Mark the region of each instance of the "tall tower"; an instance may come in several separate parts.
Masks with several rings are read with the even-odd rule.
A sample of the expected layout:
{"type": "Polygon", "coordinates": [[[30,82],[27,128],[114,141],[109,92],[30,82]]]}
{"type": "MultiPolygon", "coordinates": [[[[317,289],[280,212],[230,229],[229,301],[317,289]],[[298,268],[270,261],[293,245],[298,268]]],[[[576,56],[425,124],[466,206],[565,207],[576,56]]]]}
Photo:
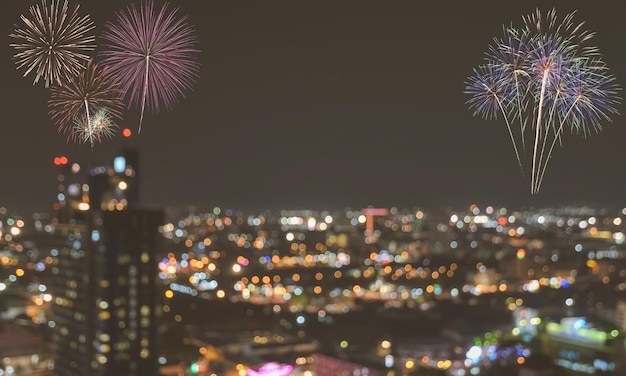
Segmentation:
{"type": "Polygon", "coordinates": [[[89,361],[93,357],[90,345],[92,341],[92,335],[88,318],[92,317],[92,305],[89,301],[89,282],[87,240],[88,233],[86,224],[72,224],[64,223],[54,225],[50,235],[47,239],[49,243],[44,245],[51,248],[50,253],[53,258],[51,270],[52,275],[49,284],[49,290],[53,295],[53,317],[49,324],[53,331],[53,341],[55,353],[55,365],[56,373],[60,376],[76,376],[87,373],[83,370],[89,370],[89,361]]]}
{"type": "Polygon", "coordinates": [[[53,208],[55,212],[55,219],[60,223],[71,223],[82,222],[86,220],[85,212],[91,209],[102,210],[122,210],[129,206],[133,206],[139,204],[138,153],[135,149],[124,149],[106,163],[95,163],[91,165],[70,160],[65,156],[54,157],[54,163],[57,167],[57,195],[53,208]]]}
{"type": "Polygon", "coordinates": [[[157,270],[160,238],[158,228],[163,222],[163,211],[130,208],[122,211],[105,211],[94,213],[94,222],[91,237],[94,247],[91,254],[92,277],[90,283],[92,291],[93,317],[93,347],[95,358],[91,363],[93,374],[105,376],[124,375],[133,376],[158,375],[158,321],[160,310],[159,301],[160,295],[157,283],[157,270]]]}
{"type": "Polygon", "coordinates": [[[163,210],[143,209],[135,206],[136,200],[126,196],[120,196],[120,181],[126,182],[122,194],[129,188],[135,189],[133,179],[122,179],[135,177],[135,170],[121,164],[117,166],[98,166],[95,175],[91,172],[92,179],[64,179],[72,183],[79,182],[82,194],[79,202],[91,204],[81,209],[66,197],[66,209],[60,208],[56,223],[52,223],[53,241],[51,254],[54,258],[51,287],[54,299],[53,311],[55,352],[55,371],[60,376],[108,376],[119,375],[138,376],[158,374],[158,319],[160,314],[157,267],[162,241],[158,228],[163,222],[163,210]],[[93,176],[101,176],[102,180],[94,180],[93,176]],[[66,210],[75,207],[79,210],[66,210]]]}

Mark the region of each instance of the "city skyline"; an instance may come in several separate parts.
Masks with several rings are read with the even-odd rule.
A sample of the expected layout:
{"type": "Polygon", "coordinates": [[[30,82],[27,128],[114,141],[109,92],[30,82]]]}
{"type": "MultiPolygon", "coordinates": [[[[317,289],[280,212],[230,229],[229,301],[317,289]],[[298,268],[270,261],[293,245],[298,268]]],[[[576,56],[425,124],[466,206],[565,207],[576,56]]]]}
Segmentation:
{"type": "MultiPolygon", "coordinates": [[[[294,366],[294,376],[336,375],[340,366],[385,370],[440,369],[441,374],[515,375],[526,364],[554,370],[554,375],[566,374],[564,369],[583,369],[590,374],[620,374],[624,361],[624,275],[624,214],[589,208],[551,209],[512,211],[503,208],[475,206],[441,215],[424,210],[392,210],[377,220],[373,232],[368,231],[367,218],[361,211],[315,212],[309,210],[259,213],[240,211],[183,212],[159,228],[163,249],[152,263],[135,241],[155,233],[143,228],[145,210],[92,211],[100,230],[85,232],[85,225],[35,219],[36,232],[23,231],[30,220],[12,222],[4,215],[11,238],[3,237],[3,243],[20,251],[5,251],[1,266],[8,276],[0,285],[7,294],[20,290],[32,294],[27,321],[14,310],[8,312],[17,324],[31,321],[81,343],[82,331],[64,329],[66,324],[79,324],[78,319],[67,321],[73,311],[58,310],[71,298],[76,315],[87,311],[79,306],[85,273],[77,264],[83,264],[91,243],[99,249],[95,270],[106,271],[97,288],[95,309],[103,324],[132,329],[134,319],[148,310],[138,303],[133,314],[132,287],[150,280],[131,271],[152,270],[161,288],[162,328],[158,362],[172,373],[201,374],[239,375],[252,373],[272,361],[294,366]],[[129,247],[117,246],[122,239],[128,240],[129,247]],[[113,287],[128,284],[130,291],[113,287]],[[52,309],[43,302],[54,302],[52,309]]],[[[26,349],[3,364],[9,374],[53,365],[47,358],[34,357],[26,349]]],[[[97,362],[110,364],[103,355],[115,360],[114,349],[125,348],[126,335],[100,337],[97,362]]],[[[64,374],[60,357],[53,357],[55,372],[64,374]]]]}
{"type": "MultiPolygon", "coordinates": [[[[539,4],[543,12],[555,7],[560,18],[577,9],[574,20],[597,33],[593,40],[622,88],[626,74],[626,39],[619,9],[600,8],[584,2],[511,4],[501,8],[495,0],[471,4],[370,3],[354,2],[302,4],[279,2],[237,4],[173,2],[195,27],[199,41],[200,78],[185,98],[170,111],[144,117],[141,135],[126,139],[120,136],[93,147],[68,143],[47,115],[48,90],[16,71],[9,35],[33,2],[3,2],[5,56],[2,77],[5,84],[3,143],[0,154],[4,184],[0,185],[0,205],[13,210],[47,210],[54,201],[55,168],[53,158],[60,155],[85,163],[106,159],[123,147],[138,147],[142,174],[142,202],[149,205],[219,205],[266,208],[290,207],[328,209],[340,206],[426,206],[480,204],[531,206],[576,204],[599,205],[621,204],[623,197],[621,186],[626,182],[626,154],[620,147],[626,133],[623,116],[614,117],[614,123],[603,122],[604,131],[587,139],[568,137],[563,148],[555,151],[541,192],[533,198],[528,191],[528,179],[520,176],[504,124],[473,117],[466,105],[465,82],[475,66],[483,62],[484,52],[506,23],[520,24],[522,16],[533,12],[539,4]]],[[[103,5],[72,0],[93,18],[97,38],[117,11],[131,2],[117,1],[103,5]]],[[[126,111],[121,127],[137,132],[139,110],[126,111]]]]}

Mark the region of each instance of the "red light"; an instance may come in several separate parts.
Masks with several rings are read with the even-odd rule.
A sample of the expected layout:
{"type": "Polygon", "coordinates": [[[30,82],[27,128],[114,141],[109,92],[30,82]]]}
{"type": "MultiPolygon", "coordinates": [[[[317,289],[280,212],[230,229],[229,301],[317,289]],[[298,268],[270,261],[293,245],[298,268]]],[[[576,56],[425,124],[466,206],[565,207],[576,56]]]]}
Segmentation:
{"type": "Polygon", "coordinates": [[[60,164],[64,165],[68,163],[68,160],[66,156],[62,156],[58,159],[60,160],[60,164]]]}
{"type": "Polygon", "coordinates": [[[132,131],[129,128],[125,128],[124,130],[123,128],[122,135],[127,138],[131,136],[132,135],[132,131]]]}
{"type": "Polygon", "coordinates": [[[59,157],[55,157],[54,160],[54,164],[56,165],[60,165],[61,163],[60,159],[59,157]]]}

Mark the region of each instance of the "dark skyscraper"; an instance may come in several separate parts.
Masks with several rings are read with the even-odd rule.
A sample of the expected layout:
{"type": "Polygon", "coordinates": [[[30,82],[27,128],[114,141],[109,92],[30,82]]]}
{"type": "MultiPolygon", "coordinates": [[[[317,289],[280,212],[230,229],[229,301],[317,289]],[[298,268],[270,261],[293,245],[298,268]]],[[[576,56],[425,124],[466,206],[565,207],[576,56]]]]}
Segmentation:
{"type": "Polygon", "coordinates": [[[91,282],[94,328],[93,346],[96,360],[95,375],[157,375],[157,351],[159,298],[156,276],[159,238],[158,227],[163,223],[162,212],[158,211],[130,208],[122,211],[103,211],[94,215],[94,228],[91,233],[91,239],[94,246],[91,256],[91,282]]]}
{"type": "Polygon", "coordinates": [[[89,364],[92,357],[91,345],[93,333],[90,329],[90,319],[93,309],[90,299],[90,280],[88,251],[87,226],[83,224],[56,224],[51,237],[51,255],[53,256],[52,277],[50,281],[50,291],[54,294],[52,323],[54,332],[53,337],[55,353],[55,369],[58,374],[70,376],[84,374],[90,369],[89,364]]]}
{"type": "Polygon", "coordinates": [[[86,220],[85,212],[91,209],[108,211],[123,210],[129,206],[136,206],[139,202],[139,187],[137,174],[138,158],[138,151],[131,149],[126,149],[105,163],[89,165],[68,160],[65,156],[56,157],[53,162],[58,166],[57,183],[57,194],[56,201],[53,205],[56,215],[56,219],[61,223],[67,223],[86,220]]]}
{"type": "Polygon", "coordinates": [[[98,166],[90,170],[90,175],[77,176],[80,169],[71,164],[65,175],[58,178],[67,191],[72,184],[78,184],[81,192],[58,207],[58,221],[53,225],[56,242],[53,252],[56,259],[52,272],[55,277],[52,286],[55,294],[54,309],[55,370],[60,376],[109,375],[157,375],[157,360],[158,318],[160,310],[156,270],[161,238],[157,228],[163,223],[163,211],[138,208],[134,170],[124,156],[114,158],[113,166],[98,166]]]}

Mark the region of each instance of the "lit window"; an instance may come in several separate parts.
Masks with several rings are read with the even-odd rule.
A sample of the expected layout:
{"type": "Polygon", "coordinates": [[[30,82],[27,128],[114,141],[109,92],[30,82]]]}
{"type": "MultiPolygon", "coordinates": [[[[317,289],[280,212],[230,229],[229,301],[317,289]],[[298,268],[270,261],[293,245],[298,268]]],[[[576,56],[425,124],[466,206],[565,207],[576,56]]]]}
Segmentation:
{"type": "Polygon", "coordinates": [[[116,173],[121,173],[125,171],[126,169],[126,161],[124,157],[123,156],[119,156],[114,159],[114,169],[116,173]]]}

